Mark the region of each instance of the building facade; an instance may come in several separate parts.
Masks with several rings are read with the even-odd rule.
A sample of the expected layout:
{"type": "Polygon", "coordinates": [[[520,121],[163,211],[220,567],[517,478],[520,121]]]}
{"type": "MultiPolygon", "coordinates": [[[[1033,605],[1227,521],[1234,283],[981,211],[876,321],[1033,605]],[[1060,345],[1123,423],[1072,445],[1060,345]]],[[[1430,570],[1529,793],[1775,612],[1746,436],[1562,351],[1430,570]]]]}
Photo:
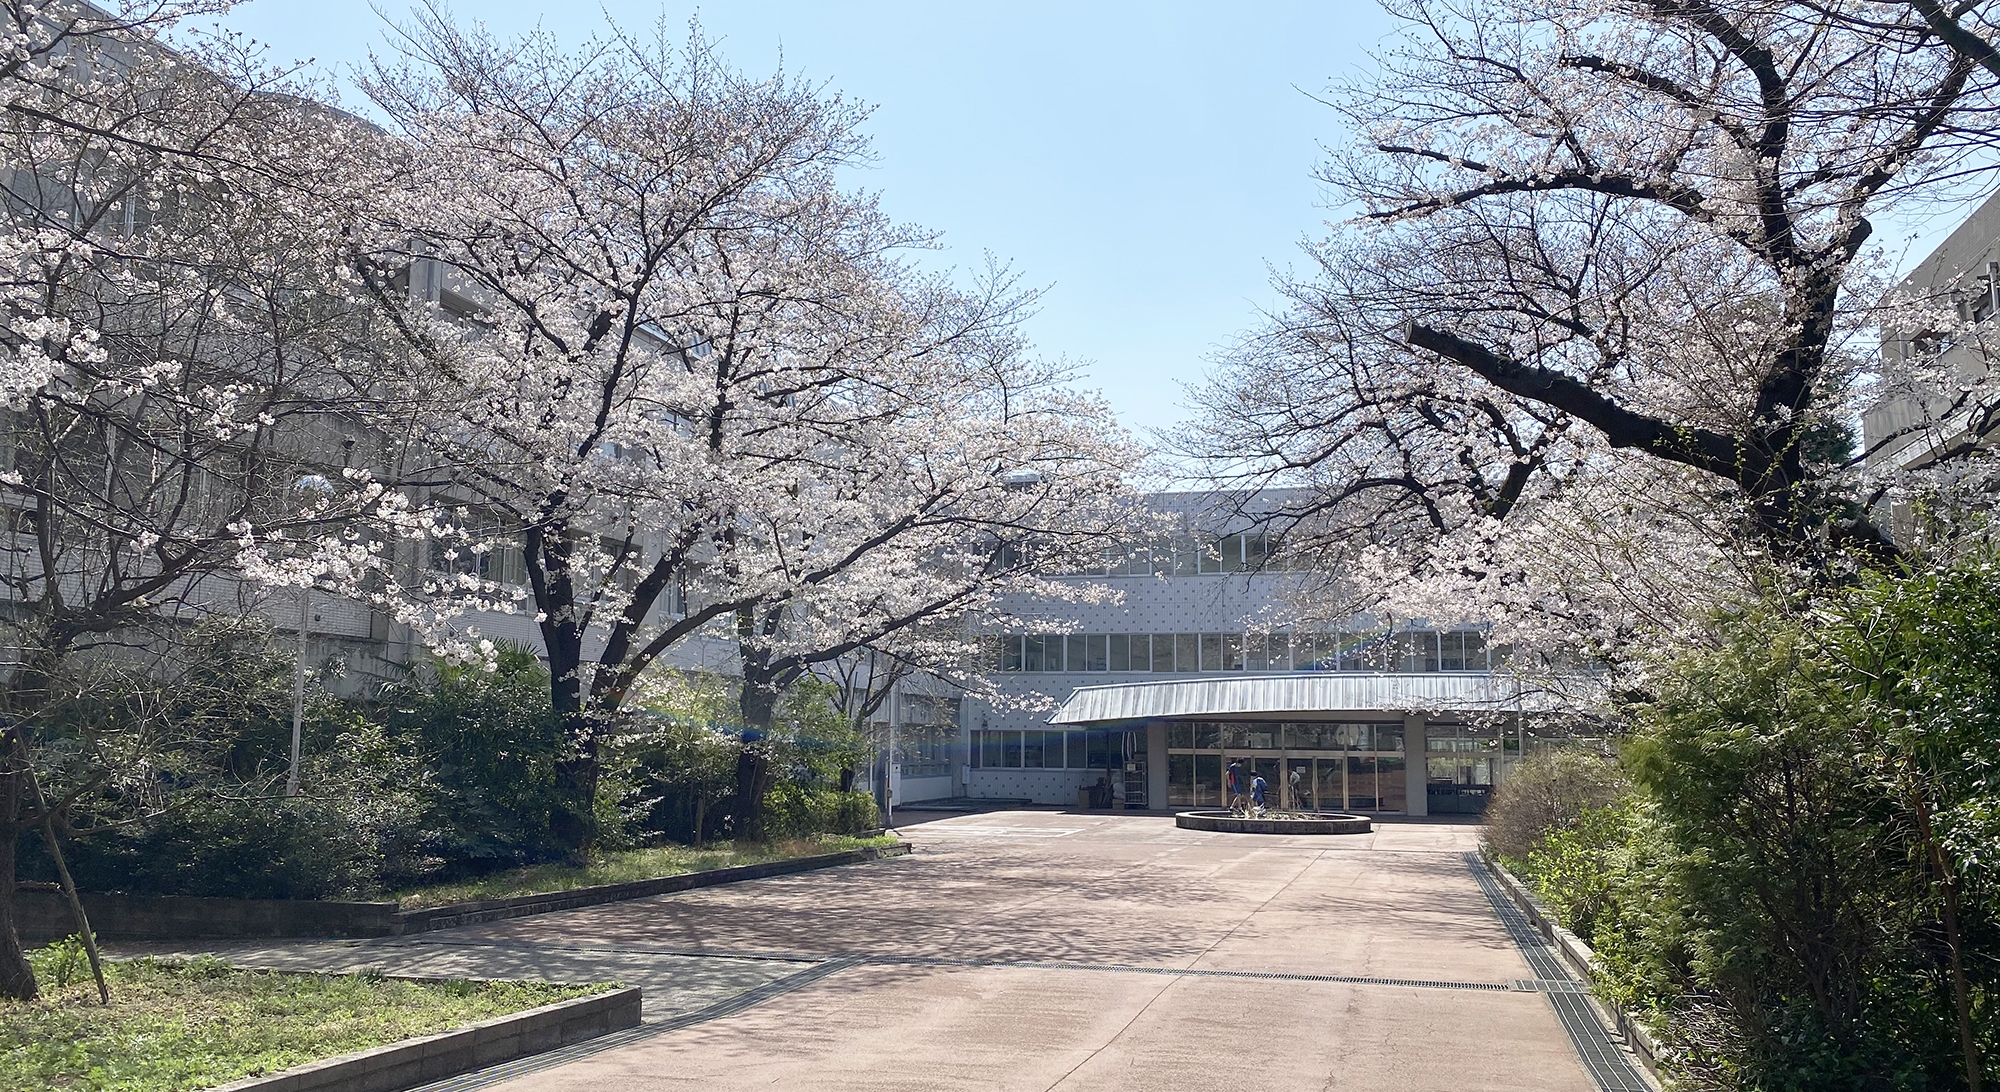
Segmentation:
{"type": "Polygon", "coordinates": [[[1117,807],[1146,808],[1219,805],[1227,761],[1240,758],[1289,805],[1384,813],[1481,810],[1510,744],[1495,717],[1460,717],[1435,711],[1456,705],[1502,713],[1503,697],[1491,682],[1494,654],[1482,629],[1354,615],[1335,623],[1301,621],[1305,576],[1267,560],[1279,552],[1259,519],[1259,502],[1191,493],[1154,495],[1149,501],[1181,525],[1172,540],[1107,561],[1102,570],[1070,578],[1101,583],[1116,594],[1104,602],[1010,601],[1002,604],[1012,623],[989,631],[987,674],[996,698],[963,703],[960,741],[948,747],[956,768],[902,776],[901,802],[957,797],[1074,805],[1107,788],[1117,807]]]}

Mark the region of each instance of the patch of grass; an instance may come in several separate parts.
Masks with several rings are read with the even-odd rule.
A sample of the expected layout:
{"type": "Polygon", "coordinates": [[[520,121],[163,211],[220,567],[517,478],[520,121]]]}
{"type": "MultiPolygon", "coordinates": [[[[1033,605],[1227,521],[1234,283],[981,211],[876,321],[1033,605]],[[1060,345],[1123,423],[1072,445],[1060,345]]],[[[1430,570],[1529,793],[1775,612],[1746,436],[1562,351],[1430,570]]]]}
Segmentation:
{"type": "Polygon", "coordinates": [[[722,843],[699,847],[667,846],[597,853],[583,867],[549,864],[507,870],[466,881],[428,886],[391,895],[404,911],[463,902],[566,891],[582,887],[619,883],[853,849],[893,845],[899,840],[890,835],[865,838],[837,835],[823,835],[810,839],[796,839],[750,846],[722,843]]]}
{"type": "Polygon", "coordinates": [[[182,1092],[285,1069],[305,1062],[444,1031],[489,1018],[603,991],[604,986],[472,982],[416,983],[362,975],[305,975],[235,970],[215,959],[110,961],[105,965],[113,1003],[100,1006],[89,971],[65,974],[67,985],[56,987],[60,946],[30,953],[45,992],[36,1002],[0,1001],[0,1092],[182,1092]]]}

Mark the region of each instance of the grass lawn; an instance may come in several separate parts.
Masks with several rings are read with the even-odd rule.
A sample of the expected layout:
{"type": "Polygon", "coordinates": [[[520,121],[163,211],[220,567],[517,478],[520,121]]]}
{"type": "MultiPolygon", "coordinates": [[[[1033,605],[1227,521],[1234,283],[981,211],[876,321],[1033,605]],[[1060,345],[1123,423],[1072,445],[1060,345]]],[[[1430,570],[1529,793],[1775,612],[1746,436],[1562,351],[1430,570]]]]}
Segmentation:
{"type": "Polygon", "coordinates": [[[598,853],[583,867],[555,864],[539,865],[497,872],[471,880],[424,887],[391,895],[405,911],[461,902],[564,891],[581,887],[634,881],[824,853],[895,844],[899,840],[889,835],[866,838],[823,834],[813,839],[798,839],[745,847],[726,842],[702,847],[668,846],[598,853]]]}
{"type": "Polygon", "coordinates": [[[31,952],[43,990],[42,999],[28,1003],[0,1001],[0,1092],[175,1092],[209,1087],[319,1059],[447,1030],[485,1019],[602,991],[605,987],[481,982],[415,983],[352,975],[302,975],[234,970],[214,959],[113,961],[105,965],[113,1003],[101,1006],[87,966],[71,959],[67,986],[57,987],[57,949],[31,952]]]}

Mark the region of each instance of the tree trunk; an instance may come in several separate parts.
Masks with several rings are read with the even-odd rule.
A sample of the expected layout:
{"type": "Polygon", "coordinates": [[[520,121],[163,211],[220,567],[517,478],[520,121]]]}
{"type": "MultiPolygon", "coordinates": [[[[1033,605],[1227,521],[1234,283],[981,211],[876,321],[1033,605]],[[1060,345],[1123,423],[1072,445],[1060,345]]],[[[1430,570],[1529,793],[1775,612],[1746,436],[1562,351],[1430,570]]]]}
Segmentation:
{"type": "Polygon", "coordinates": [[[1974,1026],[1969,986],[1963,964],[1963,937],[1958,916],[1958,885],[1957,878],[1933,829],[1928,803],[1920,790],[1913,792],[1915,811],[1928,860],[1942,894],[1942,924],[1945,930],[1948,952],[1948,974],[1961,1049],[1963,1067],[1969,1092],[1981,1092],[1983,1064],[1974,1026]]]}
{"type": "Polygon", "coordinates": [[[739,841],[762,842],[768,838],[764,799],[772,782],[768,736],[774,719],[778,695],[772,686],[746,667],[745,678],[738,702],[746,725],[736,767],[735,836],[739,841]]]}
{"type": "Polygon", "coordinates": [[[18,759],[21,749],[17,737],[0,756],[0,996],[21,1001],[34,1000],[38,994],[38,986],[32,968],[27,961],[14,923],[14,907],[16,887],[16,861],[21,830],[18,824],[23,797],[23,779],[18,759]]]}
{"type": "Polygon", "coordinates": [[[566,730],[573,741],[573,749],[556,762],[554,772],[558,803],[550,818],[551,837],[573,862],[581,864],[598,838],[595,805],[600,769],[596,724],[585,714],[578,712],[565,717],[566,730]]]}

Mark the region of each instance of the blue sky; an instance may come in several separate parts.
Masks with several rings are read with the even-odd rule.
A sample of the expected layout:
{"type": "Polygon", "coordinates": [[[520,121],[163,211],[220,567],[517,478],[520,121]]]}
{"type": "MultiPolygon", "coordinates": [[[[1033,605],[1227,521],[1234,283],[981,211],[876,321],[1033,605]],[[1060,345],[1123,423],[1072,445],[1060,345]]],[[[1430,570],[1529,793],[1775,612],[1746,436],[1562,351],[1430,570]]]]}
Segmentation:
{"type": "MultiPolygon", "coordinates": [[[[1301,237],[1321,234],[1329,212],[1310,170],[1340,132],[1331,111],[1308,98],[1334,79],[1364,73],[1395,23],[1373,4],[1351,1],[1250,4],[1021,2],[1001,4],[732,0],[695,6],[646,0],[561,4],[546,0],[458,0],[455,15],[506,36],[542,25],[566,40],[580,40],[612,18],[630,28],[698,16],[726,60],[754,75],[785,67],[877,107],[869,128],[880,163],[856,181],[880,192],[891,215],[944,232],[951,264],[976,267],[989,250],[1050,291],[1029,330],[1043,352],[1078,360],[1129,426],[1156,429],[1182,420],[1183,384],[1199,381],[1214,350],[1255,322],[1259,307],[1271,302],[1269,264],[1293,265],[1301,237]]],[[[229,13],[224,24],[269,44],[274,60],[310,59],[344,70],[382,46],[387,25],[366,0],[252,0],[229,13]]],[[[391,19],[406,18],[408,0],[380,0],[391,19]]]]}

